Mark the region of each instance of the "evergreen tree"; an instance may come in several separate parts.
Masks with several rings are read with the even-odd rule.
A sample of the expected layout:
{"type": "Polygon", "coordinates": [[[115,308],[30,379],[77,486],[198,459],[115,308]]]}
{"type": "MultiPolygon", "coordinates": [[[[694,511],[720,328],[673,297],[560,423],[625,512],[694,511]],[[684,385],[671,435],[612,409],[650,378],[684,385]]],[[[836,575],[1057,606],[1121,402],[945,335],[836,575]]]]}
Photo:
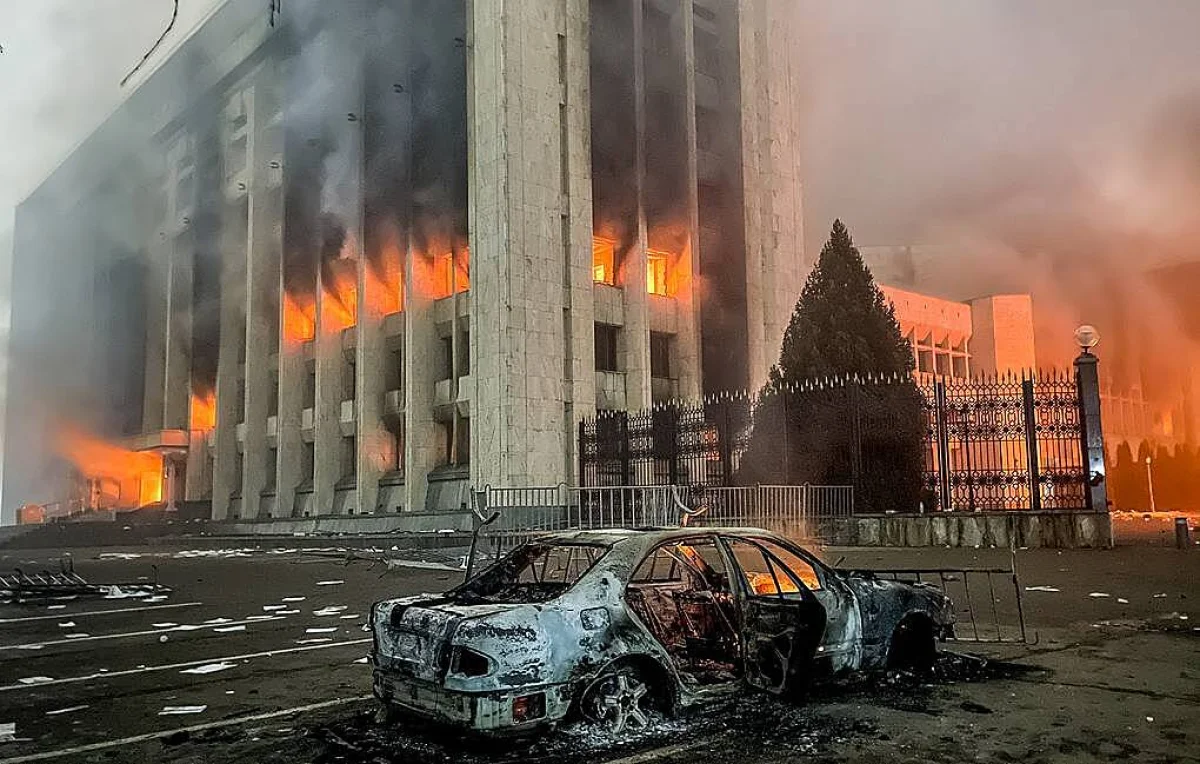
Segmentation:
{"type": "Polygon", "coordinates": [[[748,483],[855,485],[857,507],[861,511],[914,511],[919,504],[923,466],[924,400],[912,379],[914,359],[891,308],[873,280],[845,226],[838,219],[799,298],[784,337],[778,363],[771,370],[769,383],[758,395],[750,444],[740,463],[739,482],[748,483]]]}

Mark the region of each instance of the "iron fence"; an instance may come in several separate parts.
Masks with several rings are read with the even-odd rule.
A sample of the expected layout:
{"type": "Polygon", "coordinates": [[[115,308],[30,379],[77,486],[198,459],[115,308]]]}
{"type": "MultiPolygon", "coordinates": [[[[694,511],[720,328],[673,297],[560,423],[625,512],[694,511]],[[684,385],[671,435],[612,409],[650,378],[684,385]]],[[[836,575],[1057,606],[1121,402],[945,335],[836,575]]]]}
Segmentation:
{"type": "MultiPolygon", "coordinates": [[[[696,402],[673,402],[634,412],[606,411],[579,424],[579,478],[585,486],[673,485],[720,488],[755,482],[822,482],[832,472],[853,486],[859,511],[916,510],[918,506],[895,506],[889,492],[894,476],[905,473],[887,447],[886,436],[912,425],[894,391],[914,389],[908,377],[863,378],[857,375],[750,394],[724,394],[696,402]],[[840,431],[835,435],[819,427],[796,427],[796,420],[828,422],[840,431]],[[768,460],[767,480],[755,480],[768,460]]],[[[921,504],[925,510],[1090,510],[1079,381],[1073,369],[1034,374],[966,379],[936,378],[919,383],[922,487],[921,504]]]]}

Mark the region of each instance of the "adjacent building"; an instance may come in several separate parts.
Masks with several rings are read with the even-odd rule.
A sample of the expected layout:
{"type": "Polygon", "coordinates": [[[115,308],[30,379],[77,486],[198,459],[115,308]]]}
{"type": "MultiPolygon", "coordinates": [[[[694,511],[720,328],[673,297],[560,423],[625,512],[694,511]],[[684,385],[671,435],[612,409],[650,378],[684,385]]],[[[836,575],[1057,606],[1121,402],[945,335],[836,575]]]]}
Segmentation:
{"type": "Polygon", "coordinates": [[[642,408],[661,400],[759,385],[773,359],[807,266],[802,250],[795,9],[776,0],[341,0],[337,3],[227,0],[17,209],[12,336],[15,364],[6,411],[5,511],[27,503],[76,508],[210,502],[215,518],[383,515],[411,520],[464,504],[471,485],[551,485],[575,480],[577,423],[601,408],[642,408]]]}

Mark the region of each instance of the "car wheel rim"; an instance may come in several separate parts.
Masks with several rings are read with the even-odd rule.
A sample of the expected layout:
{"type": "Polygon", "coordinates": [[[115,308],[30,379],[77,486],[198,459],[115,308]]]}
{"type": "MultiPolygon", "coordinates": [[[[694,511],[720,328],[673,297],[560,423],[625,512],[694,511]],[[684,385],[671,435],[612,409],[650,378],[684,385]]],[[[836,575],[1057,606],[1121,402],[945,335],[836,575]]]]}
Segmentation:
{"type": "Polygon", "coordinates": [[[638,678],[627,673],[621,673],[602,679],[597,685],[594,696],[592,717],[594,721],[602,725],[612,733],[618,734],[630,729],[642,729],[649,726],[649,718],[643,705],[648,692],[647,686],[638,678]]]}

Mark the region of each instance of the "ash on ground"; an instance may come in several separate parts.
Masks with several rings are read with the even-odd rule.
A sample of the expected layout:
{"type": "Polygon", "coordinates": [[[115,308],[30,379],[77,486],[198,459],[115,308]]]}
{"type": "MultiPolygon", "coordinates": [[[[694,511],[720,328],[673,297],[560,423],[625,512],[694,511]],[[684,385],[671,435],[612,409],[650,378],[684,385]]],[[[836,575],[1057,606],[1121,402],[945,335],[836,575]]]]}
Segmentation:
{"type": "Polygon", "coordinates": [[[587,724],[569,724],[537,738],[498,739],[476,737],[410,720],[383,727],[375,722],[373,710],[365,710],[335,722],[309,728],[306,735],[316,746],[315,762],[326,764],[358,762],[420,764],[512,764],[535,761],[539,764],[564,764],[584,761],[601,762],[680,744],[697,753],[737,753],[737,758],[770,752],[812,756],[851,740],[882,739],[878,728],[870,722],[829,713],[830,704],[859,703],[937,714],[936,688],[949,684],[982,681],[1014,675],[1022,670],[1016,665],[946,653],[936,665],[926,670],[893,671],[819,685],[812,690],[807,703],[801,704],[761,694],[744,694],[706,706],[675,720],[656,716],[648,728],[614,736],[587,724]]]}

